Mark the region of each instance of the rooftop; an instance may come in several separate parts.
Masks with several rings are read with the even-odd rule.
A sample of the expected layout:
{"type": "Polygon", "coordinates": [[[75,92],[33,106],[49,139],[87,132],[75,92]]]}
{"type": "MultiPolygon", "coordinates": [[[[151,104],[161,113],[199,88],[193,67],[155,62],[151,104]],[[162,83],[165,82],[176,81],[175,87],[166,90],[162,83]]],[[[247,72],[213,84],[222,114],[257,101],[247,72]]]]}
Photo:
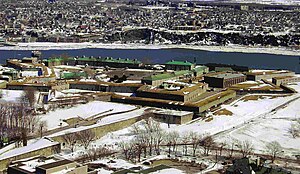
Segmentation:
{"type": "Polygon", "coordinates": [[[193,64],[193,63],[186,61],[178,61],[172,60],[167,62],[164,64],[169,65],[177,65],[188,66],[192,66],[193,64]]]}
{"type": "Polygon", "coordinates": [[[216,74],[206,75],[209,77],[221,78],[226,79],[235,78],[240,77],[244,77],[245,75],[244,74],[232,73],[214,73],[216,74]]]}
{"type": "Polygon", "coordinates": [[[145,85],[139,88],[138,91],[153,93],[159,93],[163,94],[178,95],[183,96],[189,94],[189,93],[194,91],[199,88],[203,87],[206,84],[200,83],[196,83],[198,84],[193,84],[189,86],[181,86],[179,90],[172,90],[156,88],[156,87],[149,85],[145,85]]]}
{"type": "Polygon", "coordinates": [[[189,74],[191,72],[187,70],[182,70],[184,71],[175,71],[172,73],[165,73],[149,76],[142,79],[147,80],[161,80],[170,78],[180,76],[185,74],[189,74]]]}

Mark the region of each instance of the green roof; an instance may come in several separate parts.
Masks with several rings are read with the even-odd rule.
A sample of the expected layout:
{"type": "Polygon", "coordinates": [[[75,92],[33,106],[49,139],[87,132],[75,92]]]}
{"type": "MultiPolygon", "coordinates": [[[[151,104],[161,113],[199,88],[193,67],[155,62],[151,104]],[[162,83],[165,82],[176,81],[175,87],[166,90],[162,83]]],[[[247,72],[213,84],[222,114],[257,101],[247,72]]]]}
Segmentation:
{"type": "Polygon", "coordinates": [[[62,78],[67,79],[71,79],[86,76],[86,73],[84,72],[75,72],[77,73],[73,72],[65,72],[62,74],[62,78]]]}
{"type": "Polygon", "coordinates": [[[185,70],[181,71],[176,71],[173,73],[166,73],[160,74],[149,76],[144,78],[144,80],[161,80],[170,78],[175,77],[182,75],[191,73],[191,71],[185,70]]]}
{"type": "Polygon", "coordinates": [[[179,65],[188,66],[192,66],[193,64],[193,63],[186,61],[176,61],[172,60],[167,62],[164,64],[169,65],[179,65]]]}

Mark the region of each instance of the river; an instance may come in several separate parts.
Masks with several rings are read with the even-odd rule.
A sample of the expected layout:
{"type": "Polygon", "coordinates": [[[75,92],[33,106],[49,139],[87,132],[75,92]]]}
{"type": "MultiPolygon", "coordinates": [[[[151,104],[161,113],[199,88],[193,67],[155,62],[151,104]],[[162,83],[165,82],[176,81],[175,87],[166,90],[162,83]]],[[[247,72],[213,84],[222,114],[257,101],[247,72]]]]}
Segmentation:
{"type": "MultiPolygon", "coordinates": [[[[95,57],[100,56],[104,57],[125,58],[136,59],[150,63],[163,63],[169,60],[187,60],[193,62],[196,57],[196,64],[214,63],[219,63],[240,65],[247,66],[251,68],[266,69],[286,69],[300,73],[300,60],[299,56],[282,55],[259,53],[251,53],[229,52],[203,51],[205,50],[179,49],[115,49],[93,48],[87,48],[85,49],[54,50],[43,50],[42,52],[43,58],[46,58],[57,55],[66,54],[72,56],[93,56],[95,57]]],[[[0,50],[0,63],[5,63],[6,59],[14,57],[19,58],[26,57],[30,56],[31,51],[27,50],[0,50]]]]}

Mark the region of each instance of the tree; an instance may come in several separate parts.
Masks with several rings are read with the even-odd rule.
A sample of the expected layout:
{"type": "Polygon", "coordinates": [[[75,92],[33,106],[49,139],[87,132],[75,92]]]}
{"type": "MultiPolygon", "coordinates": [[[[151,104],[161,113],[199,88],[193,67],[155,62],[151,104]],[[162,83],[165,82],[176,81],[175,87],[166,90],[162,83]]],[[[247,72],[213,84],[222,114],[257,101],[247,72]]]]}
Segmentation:
{"type": "Polygon", "coordinates": [[[86,150],[90,144],[95,138],[95,134],[92,130],[88,129],[86,130],[81,131],[77,133],[76,132],[77,139],[79,142],[79,143],[83,145],[86,150]]]}
{"type": "Polygon", "coordinates": [[[242,157],[246,157],[252,153],[253,151],[253,146],[252,142],[251,142],[247,140],[240,142],[237,146],[241,153],[242,153],[242,157]]]}
{"type": "Polygon", "coordinates": [[[39,132],[41,139],[43,136],[43,134],[46,130],[47,132],[47,122],[45,121],[40,121],[39,126],[38,134],[39,132]]]}
{"type": "Polygon", "coordinates": [[[105,147],[99,146],[101,147],[88,149],[87,154],[90,160],[93,161],[99,159],[97,158],[102,158],[110,155],[114,153],[109,149],[105,147]]]}
{"type": "Polygon", "coordinates": [[[197,147],[199,146],[201,138],[201,136],[194,132],[190,132],[188,136],[188,137],[190,140],[192,147],[193,152],[193,156],[197,155],[196,154],[197,147]]]}
{"type": "Polygon", "coordinates": [[[208,136],[204,137],[201,141],[201,145],[204,149],[204,154],[208,156],[208,154],[212,146],[214,146],[215,143],[213,138],[211,136],[208,136]]]}
{"type": "Polygon", "coordinates": [[[234,150],[235,146],[236,148],[240,142],[236,139],[234,138],[228,138],[228,144],[226,145],[229,155],[230,158],[232,158],[234,150]]]}
{"type": "Polygon", "coordinates": [[[291,137],[296,138],[300,136],[300,119],[296,119],[298,120],[296,122],[291,124],[291,126],[288,130],[288,132],[293,136],[291,137]]]}
{"type": "Polygon", "coordinates": [[[34,108],[35,102],[35,94],[36,92],[34,88],[28,87],[24,89],[24,92],[22,98],[21,97],[22,102],[28,103],[31,108],[34,108]]]}
{"type": "Polygon", "coordinates": [[[66,145],[70,147],[69,148],[71,149],[71,152],[74,152],[74,149],[76,144],[76,140],[77,138],[75,133],[67,133],[63,135],[62,138],[66,145]]]}
{"type": "Polygon", "coordinates": [[[188,145],[187,145],[190,141],[190,136],[189,138],[190,134],[191,133],[185,133],[182,138],[181,141],[181,142],[183,145],[183,154],[186,155],[187,155],[188,151],[188,145]]]}
{"type": "Polygon", "coordinates": [[[129,157],[129,152],[131,145],[132,144],[123,141],[119,143],[119,147],[120,147],[124,155],[126,160],[129,160],[130,156],[129,157]]]}
{"type": "Polygon", "coordinates": [[[265,148],[267,152],[267,153],[271,155],[272,162],[274,162],[275,158],[280,154],[282,153],[282,148],[280,144],[276,141],[271,141],[273,142],[267,143],[265,148]]]}

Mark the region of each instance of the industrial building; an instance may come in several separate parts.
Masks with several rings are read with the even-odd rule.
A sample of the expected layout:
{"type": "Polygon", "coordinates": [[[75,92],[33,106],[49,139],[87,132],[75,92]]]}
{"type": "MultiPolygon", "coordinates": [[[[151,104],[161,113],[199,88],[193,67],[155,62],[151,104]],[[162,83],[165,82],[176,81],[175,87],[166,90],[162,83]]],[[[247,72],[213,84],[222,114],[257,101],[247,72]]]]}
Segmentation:
{"type": "Polygon", "coordinates": [[[8,168],[7,174],[49,174],[59,172],[59,173],[70,174],[87,174],[88,170],[88,168],[86,165],[82,165],[70,160],[64,159],[60,159],[52,157],[48,158],[44,157],[37,157],[33,158],[30,158],[26,160],[17,161],[12,163],[8,168]]]}
{"type": "Polygon", "coordinates": [[[260,80],[265,79],[265,80],[274,78],[275,77],[293,76],[295,75],[295,72],[290,71],[286,70],[253,70],[247,73],[246,72],[247,78],[247,80],[257,81],[260,80]]]}
{"type": "Polygon", "coordinates": [[[246,77],[244,74],[234,73],[212,73],[214,74],[205,75],[204,78],[204,82],[208,83],[209,85],[209,87],[222,88],[226,88],[238,83],[240,83],[246,81],[246,77]]]}
{"type": "Polygon", "coordinates": [[[126,68],[124,67],[131,68],[139,68],[143,65],[141,61],[139,61],[136,59],[130,60],[132,59],[125,59],[117,58],[117,59],[110,57],[104,57],[106,58],[98,57],[97,58],[91,57],[72,57],[68,58],[55,58],[47,59],[43,60],[46,66],[53,67],[51,66],[66,65],[88,65],[94,67],[106,66],[110,67],[119,68],[126,68]]]}
{"type": "Polygon", "coordinates": [[[168,70],[180,71],[183,70],[191,70],[195,68],[195,64],[187,61],[178,61],[172,60],[165,63],[165,68],[168,70]]]}
{"type": "Polygon", "coordinates": [[[272,83],[278,86],[283,85],[290,83],[300,82],[300,76],[282,76],[280,77],[273,77],[272,79],[272,83]]]}
{"type": "Polygon", "coordinates": [[[157,86],[161,85],[164,81],[171,80],[177,80],[179,79],[193,76],[193,74],[192,72],[187,70],[182,70],[184,71],[175,71],[171,73],[164,73],[155,75],[147,76],[149,77],[144,77],[141,82],[144,84],[152,85],[153,86],[157,86]]]}
{"type": "Polygon", "coordinates": [[[208,85],[204,83],[191,84],[179,83],[164,82],[160,87],[157,87],[149,85],[145,85],[139,88],[136,92],[136,96],[139,97],[152,98],[166,100],[178,101],[185,102],[192,101],[196,99],[202,94],[206,92],[208,85]]]}

